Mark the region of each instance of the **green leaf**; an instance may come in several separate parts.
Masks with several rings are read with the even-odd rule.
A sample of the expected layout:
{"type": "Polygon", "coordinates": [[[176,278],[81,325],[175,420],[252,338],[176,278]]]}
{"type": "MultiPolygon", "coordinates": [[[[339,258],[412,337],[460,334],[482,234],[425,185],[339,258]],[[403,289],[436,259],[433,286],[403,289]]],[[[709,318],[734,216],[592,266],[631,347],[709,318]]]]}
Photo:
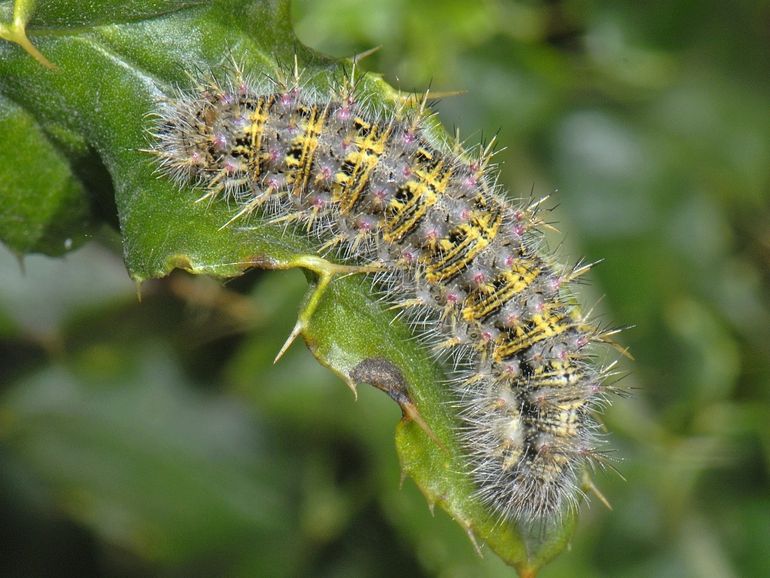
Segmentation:
{"type": "MultiPolygon", "coordinates": [[[[78,12],[75,2],[51,2],[34,13],[28,31],[32,42],[56,68],[47,69],[14,44],[0,43],[0,93],[6,99],[21,138],[3,149],[14,157],[3,170],[15,171],[14,182],[31,183],[56,158],[56,176],[47,181],[61,184],[55,200],[70,213],[69,221],[53,212],[31,211],[44,220],[43,228],[72,222],[84,198],[103,199],[108,187],[97,185],[98,179],[83,178],[75,168],[93,150],[111,178],[123,242],[125,260],[131,276],[138,281],[164,276],[175,268],[225,277],[238,275],[249,267],[284,268],[302,266],[304,256],[313,254],[315,245],[301,234],[255,221],[247,227],[222,227],[232,215],[225,203],[195,204],[196,192],[182,190],[154,173],[153,159],[146,152],[151,115],[160,101],[177,87],[190,87],[194,71],[218,71],[233,56],[250,75],[284,75],[295,57],[310,82],[322,91],[345,74],[341,63],[316,55],[301,45],[291,31],[287,1],[148,2],[109,2],[105,0],[78,12]],[[56,141],[49,135],[65,135],[56,141]]],[[[413,478],[429,502],[445,509],[470,535],[484,541],[507,562],[528,577],[565,546],[575,523],[571,517],[554,527],[529,531],[498,520],[477,502],[455,435],[458,421],[451,409],[441,369],[413,339],[407,326],[393,320],[372,295],[369,280],[356,276],[333,279],[302,333],[315,357],[350,383],[356,366],[375,358],[383,358],[403,375],[410,397],[432,434],[405,418],[397,428],[396,443],[404,472],[413,478]]],[[[8,198],[25,199],[27,207],[43,206],[51,189],[19,185],[7,193],[8,198]]],[[[53,250],[42,244],[23,245],[14,241],[20,229],[3,223],[25,219],[30,210],[5,217],[0,231],[17,250],[53,250]]],[[[395,91],[370,74],[363,79],[367,90],[385,106],[393,106],[395,91]]],[[[318,281],[311,273],[311,292],[318,281]]],[[[8,1],[0,14],[10,14],[8,1]]]]}
{"type": "Polygon", "coordinates": [[[0,213],[0,238],[12,249],[18,253],[42,252],[51,255],[59,255],[80,244],[91,228],[91,209],[87,194],[83,186],[73,173],[68,161],[51,141],[32,116],[20,107],[0,95],[0,213]]]}
{"type": "MultiPolygon", "coordinates": [[[[14,450],[26,469],[45,481],[53,500],[76,520],[94,528],[107,541],[132,550],[149,560],[181,563],[203,555],[220,556],[246,535],[254,539],[254,547],[264,554],[287,547],[295,530],[282,514],[290,497],[277,490],[275,470],[282,471],[279,458],[258,442],[262,436],[245,409],[223,397],[212,399],[184,387],[184,381],[169,362],[170,354],[157,347],[150,351],[127,352],[113,344],[92,346],[80,353],[79,363],[73,368],[54,365],[28,378],[4,396],[0,417],[0,439],[14,450]]],[[[281,480],[282,487],[290,488],[290,480],[281,480]]]]}

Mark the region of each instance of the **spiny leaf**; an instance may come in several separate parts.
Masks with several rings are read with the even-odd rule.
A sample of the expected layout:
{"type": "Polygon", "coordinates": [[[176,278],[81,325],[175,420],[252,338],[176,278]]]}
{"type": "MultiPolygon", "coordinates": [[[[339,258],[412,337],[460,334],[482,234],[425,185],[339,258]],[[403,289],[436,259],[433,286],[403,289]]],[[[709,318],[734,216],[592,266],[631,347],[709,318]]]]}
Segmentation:
{"type": "MultiPolygon", "coordinates": [[[[295,232],[253,221],[246,227],[220,228],[232,215],[225,203],[194,203],[195,192],[178,190],[169,180],[156,177],[151,157],[141,150],[148,146],[148,117],[175,86],[190,87],[189,72],[217,70],[234,55],[252,75],[279,73],[294,57],[320,90],[328,89],[328,82],[345,74],[340,64],[311,52],[299,43],[291,31],[287,1],[123,2],[101,0],[80,11],[80,2],[50,2],[33,14],[27,32],[36,46],[57,68],[47,69],[15,45],[0,42],[0,109],[23,134],[15,143],[3,142],[5,171],[15,171],[2,191],[3,203],[22,200],[26,209],[0,219],[0,237],[19,251],[39,250],[54,254],[61,252],[36,239],[23,241],[21,219],[30,219],[43,231],[83,232],[90,215],[88,200],[114,196],[128,270],[137,281],[164,276],[174,268],[225,277],[237,275],[249,267],[288,268],[315,249],[312,241],[295,232]],[[83,159],[91,159],[93,175],[104,166],[112,179],[112,189],[82,170],[83,159]]],[[[397,428],[396,443],[404,472],[413,478],[430,503],[442,506],[471,536],[483,541],[527,577],[565,546],[574,526],[574,517],[556,527],[530,532],[496,519],[477,502],[454,434],[458,422],[450,407],[442,373],[423,348],[410,339],[410,330],[376,302],[367,279],[349,277],[333,281],[302,334],[319,361],[350,382],[353,369],[366,360],[382,357],[402,372],[413,402],[438,442],[415,422],[404,420],[397,428]]],[[[393,90],[371,74],[363,80],[375,99],[392,104],[393,90]]],[[[0,14],[9,15],[10,2],[4,2],[0,14]]]]}

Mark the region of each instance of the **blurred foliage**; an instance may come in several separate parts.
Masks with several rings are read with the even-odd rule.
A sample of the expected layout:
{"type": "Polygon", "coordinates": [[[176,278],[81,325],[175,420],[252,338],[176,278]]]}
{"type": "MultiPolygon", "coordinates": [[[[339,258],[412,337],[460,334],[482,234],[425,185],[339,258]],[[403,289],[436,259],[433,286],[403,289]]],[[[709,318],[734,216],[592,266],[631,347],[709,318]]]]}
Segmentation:
{"type": "MultiPolygon", "coordinates": [[[[552,194],[564,257],[604,258],[582,300],[595,303],[610,324],[636,325],[620,337],[636,356],[622,382],[634,395],[617,403],[603,416],[624,477],[599,472],[596,480],[615,508],[611,513],[595,503],[584,511],[571,548],[543,572],[543,576],[761,576],[770,565],[770,145],[768,5],[764,2],[468,2],[304,0],[293,5],[300,40],[323,52],[345,57],[382,44],[363,65],[404,89],[469,90],[438,105],[443,122],[473,139],[500,130],[502,181],[515,196],[552,194]]],[[[442,513],[433,518],[411,482],[400,488],[391,432],[400,412],[382,393],[361,387],[358,401],[299,346],[275,367],[270,362],[292,324],[306,284],[300,272],[252,273],[226,284],[180,274],[145,285],[140,304],[121,263],[114,234],[103,229],[94,242],[60,260],[32,256],[24,259],[25,274],[7,251],[0,253],[0,570],[2,576],[277,576],[511,576],[495,555],[478,558],[462,531],[442,513]]],[[[73,185],[56,176],[56,156],[51,155],[51,180],[67,192],[73,185]]]]}

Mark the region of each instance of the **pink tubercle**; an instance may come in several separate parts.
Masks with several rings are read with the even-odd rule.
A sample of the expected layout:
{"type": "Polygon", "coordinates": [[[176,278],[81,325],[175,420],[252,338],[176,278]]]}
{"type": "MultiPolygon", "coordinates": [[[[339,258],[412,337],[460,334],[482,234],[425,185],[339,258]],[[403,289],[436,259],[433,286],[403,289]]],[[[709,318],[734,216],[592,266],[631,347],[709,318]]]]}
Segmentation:
{"type": "Polygon", "coordinates": [[[413,263],[416,259],[416,255],[414,251],[409,249],[406,249],[402,251],[402,257],[406,263],[413,263]]]}
{"type": "Polygon", "coordinates": [[[325,165],[326,166],[322,166],[318,173],[318,179],[327,182],[332,179],[333,172],[330,167],[325,165]]]}
{"type": "Polygon", "coordinates": [[[352,117],[352,113],[350,108],[346,105],[344,105],[338,109],[335,114],[336,118],[342,121],[347,121],[352,117]]]}
{"type": "Polygon", "coordinates": [[[548,278],[547,284],[548,288],[553,291],[558,291],[563,283],[563,277],[559,276],[553,276],[548,278]]]}
{"type": "Polygon", "coordinates": [[[509,362],[501,365],[502,373],[506,378],[511,379],[515,378],[519,376],[521,372],[520,367],[518,362],[509,362]]]}
{"type": "Polygon", "coordinates": [[[367,232],[371,230],[374,224],[370,218],[362,217],[356,222],[356,226],[359,231],[367,232]]]}
{"type": "Polygon", "coordinates": [[[510,313],[503,318],[503,323],[505,327],[513,327],[519,324],[520,319],[520,315],[516,313],[510,313]]]}
{"type": "Polygon", "coordinates": [[[231,173],[238,172],[241,168],[241,163],[233,159],[228,158],[224,161],[223,166],[226,172],[231,173]]]}
{"type": "Polygon", "coordinates": [[[488,343],[493,340],[496,336],[497,335],[493,332],[488,330],[483,330],[480,334],[481,339],[483,343],[488,343]]]}
{"type": "Polygon", "coordinates": [[[226,135],[221,133],[217,133],[219,134],[214,134],[212,138],[212,142],[213,148],[219,152],[222,152],[228,148],[228,141],[226,135]]]}
{"type": "Polygon", "coordinates": [[[439,232],[437,228],[431,227],[425,232],[424,236],[424,240],[428,242],[435,242],[439,237],[439,232]]]}
{"type": "Polygon", "coordinates": [[[296,100],[296,90],[291,90],[291,91],[281,94],[280,99],[280,104],[286,107],[293,105],[296,100]]]}
{"type": "Polygon", "coordinates": [[[447,303],[453,304],[457,304],[461,301],[462,297],[459,293],[452,291],[448,291],[446,295],[446,299],[447,303]]]}

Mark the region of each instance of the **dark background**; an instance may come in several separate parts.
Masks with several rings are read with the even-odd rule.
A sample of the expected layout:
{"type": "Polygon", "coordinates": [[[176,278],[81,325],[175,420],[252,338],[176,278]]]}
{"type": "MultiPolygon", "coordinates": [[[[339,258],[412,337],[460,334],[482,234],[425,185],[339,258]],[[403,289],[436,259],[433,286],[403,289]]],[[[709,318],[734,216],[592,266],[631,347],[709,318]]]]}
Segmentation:
{"type": "MultiPolygon", "coordinates": [[[[611,326],[635,325],[618,337],[637,359],[620,363],[631,398],[619,400],[603,417],[624,480],[612,472],[596,472],[596,482],[612,503],[613,512],[596,502],[584,510],[571,547],[542,576],[761,576],[770,568],[770,28],[770,5],[757,1],[601,1],[521,2],[300,0],[293,5],[297,32],[303,43],[340,58],[382,45],[362,66],[403,90],[468,91],[437,104],[446,128],[459,127],[471,144],[499,131],[501,181],[514,197],[547,196],[560,232],[552,243],[564,260],[604,259],[580,294],[611,326]]],[[[5,248],[0,253],[0,576],[509,576],[513,573],[489,552],[479,560],[460,528],[439,511],[433,518],[411,481],[401,489],[392,435],[399,411],[382,393],[362,388],[358,401],[299,344],[274,368],[271,359],[289,331],[306,285],[301,272],[253,273],[225,285],[180,274],[144,286],[141,305],[120,261],[119,240],[106,231],[99,240],[61,259],[26,257],[26,274],[5,248]]]]}

